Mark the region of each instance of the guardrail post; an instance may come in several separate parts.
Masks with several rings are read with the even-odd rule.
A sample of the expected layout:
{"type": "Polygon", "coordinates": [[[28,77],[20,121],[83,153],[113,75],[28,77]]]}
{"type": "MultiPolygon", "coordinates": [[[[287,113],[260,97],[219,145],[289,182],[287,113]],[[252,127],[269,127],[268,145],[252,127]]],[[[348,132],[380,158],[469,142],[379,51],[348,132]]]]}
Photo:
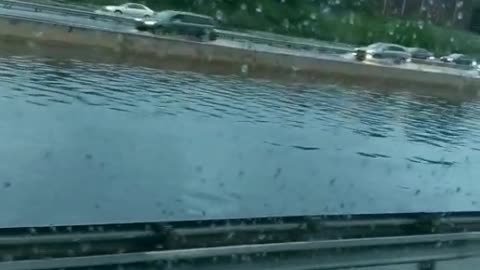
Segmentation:
{"type": "Polygon", "coordinates": [[[418,263],[418,270],[435,270],[435,261],[426,261],[418,263]]]}

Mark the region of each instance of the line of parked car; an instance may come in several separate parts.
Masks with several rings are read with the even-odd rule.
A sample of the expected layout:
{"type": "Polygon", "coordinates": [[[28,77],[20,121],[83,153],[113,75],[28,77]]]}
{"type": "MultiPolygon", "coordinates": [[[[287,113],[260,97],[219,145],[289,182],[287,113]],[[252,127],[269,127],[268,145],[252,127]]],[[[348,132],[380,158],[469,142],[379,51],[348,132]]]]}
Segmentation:
{"type": "Polygon", "coordinates": [[[410,48],[395,44],[387,43],[375,43],[364,47],[356,48],[353,53],[356,60],[361,61],[372,59],[382,59],[391,60],[397,64],[401,64],[417,60],[441,63],[448,63],[466,68],[478,68],[477,61],[473,58],[463,54],[456,53],[436,58],[432,52],[422,48],[410,48]]]}
{"type": "Polygon", "coordinates": [[[136,3],[128,3],[117,6],[109,5],[97,10],[96,13],[103,14],[113,14],[113,15],[129,17],[135,20],[136,24],[136,29],[140,31],[149,32],[153,34],[173,34],[189,36],[199,40],[208,40],[212,41],[217,39],[218,35],[215,30],[216,22],[212,17],[204,15],[187,12],[170,10],[156,12],[144,5],[136,3]]]}

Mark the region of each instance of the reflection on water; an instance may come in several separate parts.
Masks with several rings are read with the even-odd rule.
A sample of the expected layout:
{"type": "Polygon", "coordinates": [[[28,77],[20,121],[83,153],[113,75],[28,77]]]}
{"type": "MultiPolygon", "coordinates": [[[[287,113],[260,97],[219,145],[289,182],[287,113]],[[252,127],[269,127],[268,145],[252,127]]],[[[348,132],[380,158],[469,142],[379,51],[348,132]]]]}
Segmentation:
{"type": "Polygon", "coordinates": [[[0,203],[0,226],[60,223],[73,223],[205,218],[301,214],[476,210],[480,187],[475,182],[480,174],[474,165],[480,161],[480,104],[473,100],[453,103],[440,99],[403,92],[387,93],[362,89],[346,89],[329,85],[293,83],[289,85],[237,77],[205,75],[108,64],[91,64],[76,60],[62,61],[24,57],[7,57],[0,60],[0,140],[0,154],[5,163],[0,166],[4,183],[0,203]]]}

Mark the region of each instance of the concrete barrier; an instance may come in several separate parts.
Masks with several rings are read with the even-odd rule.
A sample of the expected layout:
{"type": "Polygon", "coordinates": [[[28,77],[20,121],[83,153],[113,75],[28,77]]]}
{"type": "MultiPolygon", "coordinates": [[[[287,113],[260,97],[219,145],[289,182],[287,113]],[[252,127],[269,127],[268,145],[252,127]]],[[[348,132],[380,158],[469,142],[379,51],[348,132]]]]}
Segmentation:
{"type": "Polygon", "coordinates": [[[66,45],[65,50],[75,47],[82,46],[92,49],[99,48],[120,54],[134,55],[139,59],[144,58],[153,59],[165,66],[184,63],[186,67],[200,63],[225,72],[243,73],[254,74],[264,74],[282,77],[288,74],[307,79],[354,84],[362,86],[377,87],[411,88],[426,87],[434,90],[443,88],[452,91],[468,91],[476,95],[480,85],[480,80],[476,78],[454,74],[415,70],[393,66],[371,65],[338,59],[307,56],[291,53],[282,53],[266,51],[256,51],[249,49],[225,46],[212,43],[205,43],[172,38],[168,38],[134,33],[123,33],[80,27],[14,18],[0,17],[0,37],[4,40],[13,39],[42,44],[66,45]]]}

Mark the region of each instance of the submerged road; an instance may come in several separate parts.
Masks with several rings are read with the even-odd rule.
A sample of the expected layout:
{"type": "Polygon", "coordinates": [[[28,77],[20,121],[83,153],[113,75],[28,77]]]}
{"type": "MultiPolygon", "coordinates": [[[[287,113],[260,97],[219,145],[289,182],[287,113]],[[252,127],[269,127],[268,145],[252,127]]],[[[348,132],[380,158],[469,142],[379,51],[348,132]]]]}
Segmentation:
{"type": "Polygon", "coordinates": [[[476,166],[480,161],[479,119],[480,102],[474,98],[451,101],[403,91],[393,93],[379,89],[355,89],[322,84],[291,83],[287,84],[229,76],[204,75],[190,72],[177,72],[115,64],[90,63],[72,59],[39,58],[17,54],[12,56],[3,55],[0,62],[0,152],[2,177],[0,188],[0,227],[177,220],[296,215],[463,211],[479,211],[480,186],[476,182],[480,176],[476,166]]]}

